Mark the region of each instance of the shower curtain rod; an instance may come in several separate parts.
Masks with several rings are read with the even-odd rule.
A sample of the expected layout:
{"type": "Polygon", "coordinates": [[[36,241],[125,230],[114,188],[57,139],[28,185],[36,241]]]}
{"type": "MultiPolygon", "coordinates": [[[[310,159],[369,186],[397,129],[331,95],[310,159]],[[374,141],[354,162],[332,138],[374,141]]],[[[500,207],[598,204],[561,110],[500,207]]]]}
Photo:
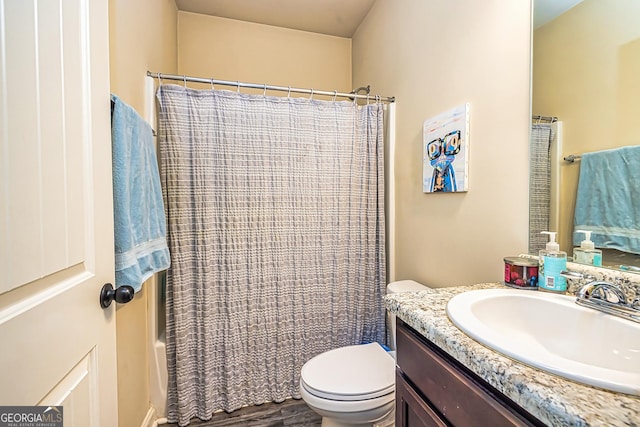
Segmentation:
{"type": "Polygon", "coordinates": [[[206,83],[204,84],[231,86],[239,88],[263,89],[266,93],[267,90],[274,91],[282,91],[290,93],[301,93],[305,94],[330,96],[334,98],[339,97],[346,97],[352,99],[361,99],[365,100],[387,102],[391,103],[395,102],[395,97],[381,97],[377,95],[362,95],[355,93],[346,93],[334,91],[327,91],[311,89],[305,89],[289,87],[250,83],[235,81],[218,80],[211,78],[190,77],[183,75],[177,75],[158,73],[147,71],[147,76],[155,78],[159,80],[172,80],[186,82],[206,83]]]}
{"type": "Polygon", "coordinates": [[[536,115],[532,115],[532,120],[535,120],[548,122],[553,123],[559,120],[558,119],[558,118],[554,116],[546,116],[536,115]]]}

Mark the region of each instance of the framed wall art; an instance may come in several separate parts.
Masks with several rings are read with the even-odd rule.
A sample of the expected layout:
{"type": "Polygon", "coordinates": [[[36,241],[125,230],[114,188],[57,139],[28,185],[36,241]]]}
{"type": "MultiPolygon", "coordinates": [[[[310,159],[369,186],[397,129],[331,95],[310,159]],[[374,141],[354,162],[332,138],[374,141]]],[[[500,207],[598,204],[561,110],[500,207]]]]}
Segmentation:
{"type": "Polygon", "coordinates": [[[469,128],[469,102],[424,121],[423,136],[423,193],[451,192],[468,192],[469,128]]]}

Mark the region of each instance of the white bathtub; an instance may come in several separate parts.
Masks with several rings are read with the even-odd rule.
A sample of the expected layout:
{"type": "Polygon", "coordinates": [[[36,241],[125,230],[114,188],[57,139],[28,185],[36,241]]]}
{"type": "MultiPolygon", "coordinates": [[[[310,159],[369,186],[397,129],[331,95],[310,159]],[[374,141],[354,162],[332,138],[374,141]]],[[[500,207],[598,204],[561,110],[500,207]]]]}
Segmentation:
{"type": "Polygon", "coordinates": [[[149,290],[148,300],[149,326],[149,332],[148,336],[150,397],[151,404],[155,410],[157,418],[162,419],[166,417],[167,381],[166,343],[165,338],[165,305],[161,286],[164,280],[164,272],[154,276],[146,289],[149,290]]]}

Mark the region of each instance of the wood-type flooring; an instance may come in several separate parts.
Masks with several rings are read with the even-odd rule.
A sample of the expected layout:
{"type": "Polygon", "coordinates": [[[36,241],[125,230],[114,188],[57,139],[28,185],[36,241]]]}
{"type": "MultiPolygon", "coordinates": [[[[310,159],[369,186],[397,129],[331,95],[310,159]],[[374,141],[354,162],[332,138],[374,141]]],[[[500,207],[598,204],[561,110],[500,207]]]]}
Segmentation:
{"type": "MultiPolygon", "coordinates": [[[[196,418],[192,419],[188,427],[220,427],[235,426],[268,427],[317,427],[321,425],[321,417],[310,409],[303,400],[288,399],[281,403],[267,403],[256,406],[242,408],[230,413],[222,412],[214,413],[212,418],[207,421],[203,421],[196,418]]],[[[177,426],[177,424],[164,424],[167,426],[177,426]]]]}

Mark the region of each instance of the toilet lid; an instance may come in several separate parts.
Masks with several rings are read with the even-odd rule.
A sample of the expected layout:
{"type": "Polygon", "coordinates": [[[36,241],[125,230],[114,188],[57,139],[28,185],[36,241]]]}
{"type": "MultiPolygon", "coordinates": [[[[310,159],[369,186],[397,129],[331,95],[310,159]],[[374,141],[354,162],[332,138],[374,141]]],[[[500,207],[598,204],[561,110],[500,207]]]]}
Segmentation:
{"type": "Polygon", "coordinates": [[[336,349],[323,353],[309,360],[303,367],[301,373],[302,383],[309,393],[319,397],[336,400],[357,400],[370,399],[394,392],[395,386],[395,360],[377,343],[349,346],[336,349]]]}

